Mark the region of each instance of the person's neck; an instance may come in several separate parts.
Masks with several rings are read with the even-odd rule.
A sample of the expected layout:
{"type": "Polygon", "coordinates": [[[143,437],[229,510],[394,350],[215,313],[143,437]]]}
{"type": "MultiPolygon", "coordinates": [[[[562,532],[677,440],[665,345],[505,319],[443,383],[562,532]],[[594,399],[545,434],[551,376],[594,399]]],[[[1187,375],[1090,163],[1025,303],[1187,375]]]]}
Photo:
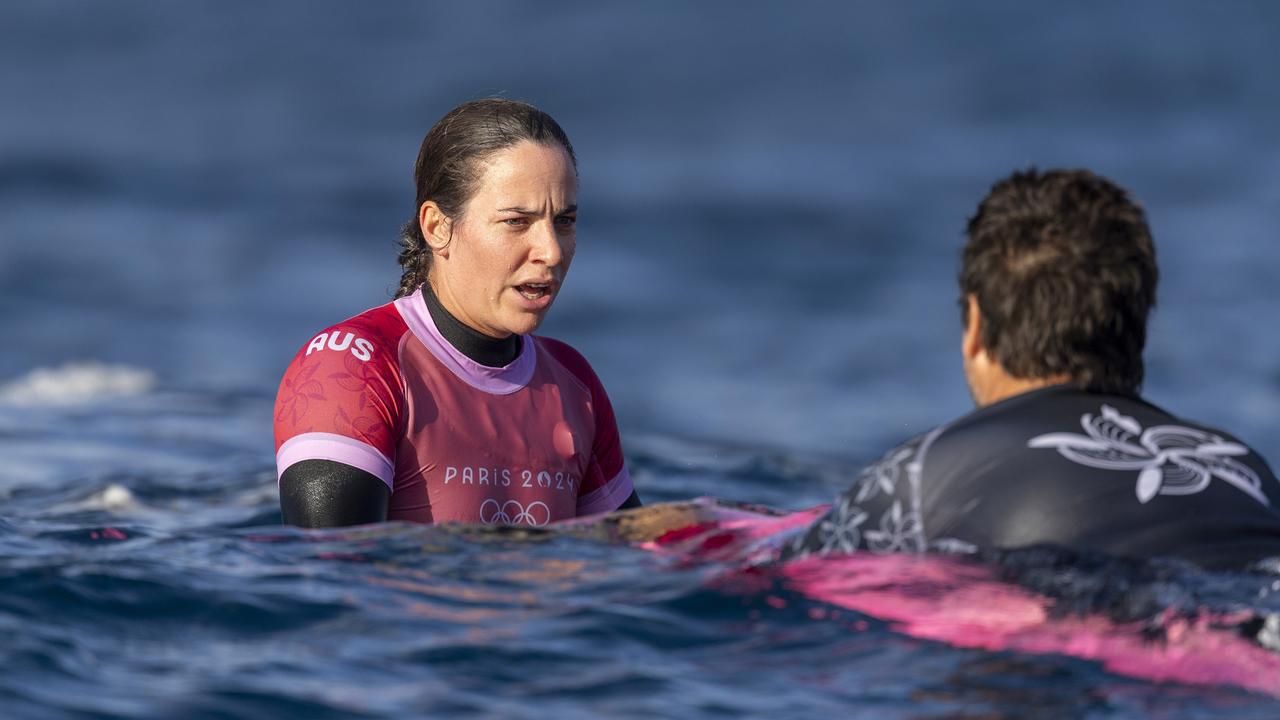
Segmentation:
{"type": "Polygon", "coordinates": [[[1044,388],[1070,382],[1070,376],[1055,376],[1047,378],[1017,378],[1003,373],[1001,377],[990,378],[979,387],[970,389],[976,404],[979,408],[988,406],[1025,393],[1044,388]]]}
{"type": "Polygon", "coordinates": [[[522,346],[520,336],[513,334],[503,338],[494,338],[484,334],[460,321],[442,305],[428,282],[422,285],[422,295],[432,319],[440,333],[454,348],[473,361],[488,367],[503,367],[510,364],[519,356],[522,346]]]}
{"type": "Polygon", "coordinates": [[[964,367],[966,381],[976,406],[982,408],[1022,394],[1048,387],[1072,382],[1072,376],[1065,374],[1061,374],[1038,377],[1020,377],[1009,373],[1001,363],[984,350],[980,350],[971,356],[966,357],[964,367]]]}

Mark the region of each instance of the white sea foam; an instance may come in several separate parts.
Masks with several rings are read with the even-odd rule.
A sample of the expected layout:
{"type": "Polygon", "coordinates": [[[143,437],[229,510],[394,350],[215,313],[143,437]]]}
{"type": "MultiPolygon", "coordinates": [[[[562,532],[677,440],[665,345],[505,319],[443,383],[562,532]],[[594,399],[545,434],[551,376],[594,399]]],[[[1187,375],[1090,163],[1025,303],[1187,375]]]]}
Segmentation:
{"type": "Polygon", "coordinates": [[[112,484],[107,487],[100,495],[98,499],[105,508],[111,510],[117,510],[127,508],[138,503],[130,490],[122,485],[112,484]]]}
{"type": "Polygon", "coordinates": [[[106,365],[98,362],[76,362],[53,368],[38,368],[21,377],[0,386],[0,405],[24,406],[73,405],[101,398],[139,395],[150,391],[155,385],[155,375],[150,371],[131,367],[106,365]]]}
{"type": "Polygon", "coordinates": [[[57,515],[90,511],[107,511],[115,513],[136,513],[149,510],[143,503],[139,501],[130,489],[122,485],[113,483],[97,492],[80,500],[58,504],[48,509],[48,514],[57,515]]]}

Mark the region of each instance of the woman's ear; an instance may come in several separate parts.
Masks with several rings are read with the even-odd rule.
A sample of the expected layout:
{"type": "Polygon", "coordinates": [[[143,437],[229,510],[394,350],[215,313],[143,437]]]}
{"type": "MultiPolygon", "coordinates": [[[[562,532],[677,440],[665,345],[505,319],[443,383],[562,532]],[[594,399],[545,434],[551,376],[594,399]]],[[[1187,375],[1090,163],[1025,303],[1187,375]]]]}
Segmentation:
{"type": "Polygon", "coordinates": [[[447,257],[449,244],[452,236],[452,221],[434,201],[426,201],[419,208],[419,223],[421,231],[426,242],[434,254],[447,257]]]}

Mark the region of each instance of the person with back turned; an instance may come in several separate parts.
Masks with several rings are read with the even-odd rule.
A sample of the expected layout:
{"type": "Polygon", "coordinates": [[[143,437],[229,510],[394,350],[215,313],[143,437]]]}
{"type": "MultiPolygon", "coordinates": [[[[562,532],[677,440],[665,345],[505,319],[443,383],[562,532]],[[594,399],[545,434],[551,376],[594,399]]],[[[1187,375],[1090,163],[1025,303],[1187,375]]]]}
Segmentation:
{"type": "Polygon", "coordinates": [[[977,410],[896,447],[864,471],[828,511],[789,546],[786,556],[862,551],[878,552],[1007,548],[1046,543],[1128,557],[1178,556],[1210,569],[1242,568],[1280,554],[1280,485],[1265,461],[1240,440],[1224,432],[1174,416],[1139,396],[1148,316],[1155,303],[1157,271],[1153,241],[1143,212],[1121,187],[1087,171],[1028,171],[1015,173],[995,185],[969,222],[960,275],[963,365],[977,410]]]}

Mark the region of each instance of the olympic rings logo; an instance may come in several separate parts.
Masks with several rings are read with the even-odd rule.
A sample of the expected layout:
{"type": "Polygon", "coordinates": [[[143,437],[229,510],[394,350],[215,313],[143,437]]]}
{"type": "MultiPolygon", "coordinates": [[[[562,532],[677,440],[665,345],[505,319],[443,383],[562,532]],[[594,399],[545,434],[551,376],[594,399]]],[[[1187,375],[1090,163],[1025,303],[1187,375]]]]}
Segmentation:
{"type": "Polygon", "coordinates": [[[502,503],[491,498],[485,500],[481,505],[479,511],[480,522],[487,524],[520,525],[542,526],[549,523],[551,514],[549,507],[544,503],[540,501],[531,502],[527,507],[515,500],[508,500],[502,503]]]}

